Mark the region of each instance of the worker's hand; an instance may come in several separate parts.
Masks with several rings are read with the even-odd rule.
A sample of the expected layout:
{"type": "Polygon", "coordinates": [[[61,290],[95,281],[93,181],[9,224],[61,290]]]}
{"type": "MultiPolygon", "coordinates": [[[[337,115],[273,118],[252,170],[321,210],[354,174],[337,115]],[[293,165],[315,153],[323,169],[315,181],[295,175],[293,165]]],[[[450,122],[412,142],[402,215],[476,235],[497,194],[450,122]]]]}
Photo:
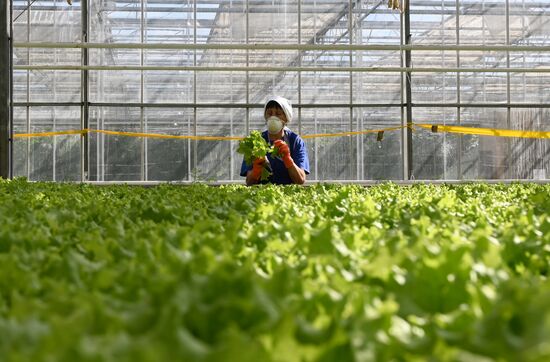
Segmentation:
{"type": "Polygon", "coordinates": [[[291,157],[290,150],[288,146],[284,141],[280,140],[276,140],[274,143],[275,148],[277,148],[279,154],[280,154],[284,164],[286,168],[290,168],[294,163],[293,159],[291,157]]]}
{"type": "Polygon", "coordinates": [[[257,158],[253,161],[252,176],[254,179],[255,180],[259,180],[262,174],[262,172],[264,165],[266,161],[265,157],[261,157],[263,158],[257,158]]]}

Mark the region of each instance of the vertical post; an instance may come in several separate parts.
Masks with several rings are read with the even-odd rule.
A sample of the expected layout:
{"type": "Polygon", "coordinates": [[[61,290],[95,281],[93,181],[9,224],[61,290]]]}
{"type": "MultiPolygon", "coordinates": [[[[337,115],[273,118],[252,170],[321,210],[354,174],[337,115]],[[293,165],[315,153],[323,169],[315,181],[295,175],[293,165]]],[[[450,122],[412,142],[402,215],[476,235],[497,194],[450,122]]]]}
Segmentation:
{"type": "MultiPolygon", "coordinates": [[[[507,150],[506,165],[506,178],[517,178],[517,175],[512,168],[512,140],[508,138],[506,141],[507,150]]],[[[506,98],[508,107],[507,108],[507,129],[511,129],[511,106],[510,108],[511,96],[510,90],[511,84],[511,77],[510,72],[507,72],[506,90],[507,98],[506,98]]],[[[510,46],[510,23],[509,0],[505,0],[505,24],[506,28],[505,32],[506,40],[506,46],[510,46]]],[[[509,50],[506,50],[506,67],[510,69],[510,54],[509,50]]]]}
{"type": "MultiPolygon", "coordinates": [[[[89,72],[86,68],[81,71],[81,129],[88,129],[89,125],[89,109],[88,80],[89,72]]],[[[89,135],[86,133],[81,136],[81,181],[88,181],[89,169],[89,135]]],[[[88,23],[88,0],[82,0],[81,3],[82,43],[88,43],[89,26],[88,23]]],[[[83,66],[87,66],[89,63],[89,52],[87,47],[81,49],[81,61],[83,66]]]]}
{"type": "MultiPolygon", "coordinates": [[[[407,128],[403,128],[400,133],[401,137],[401,145],[402,167],[402,178],[404,181],[408,179],[407,138],[407,128]]],[[[404,127],[406,122],[405,117],[405,105],[404,84],[404,80],[403,73],[400,73],[400,114],[401,126],[404,127]]],[[[399,30],[400,38],[400,44],[403,45],[404,43],[404,20],[403,13],[400,12],[400,32],[399,30]]],[[[399,55],[400,63],[400,67],[403,68],[404,66],[404,60],[403,49],[401,49],[399,55]]]]}
{"type": "Polygon", "coordinates": [[[10,94],[9,117],[9,168],[9,178],[14,178],[13,163],[14,156],[13,151],[13,131],[14,133],[13,120],[14,113],[13,106],[13,42],[14,44],[13,37],[13,1],[9,1],[9,31],[10,43],[9,66],[9,90],[10,94]]]}
{"type": "MultiPolygon", "coordinates": [[[[147,181],[147,166],[146,162],[147,144],[147,138],[143,137],[142,136],[140,146],[140,181],[147,181]]],[[[146,133],[146,128],[144,110],[143,103],[144,105],[144,71],[140,70],[140,75],[140,132],[146,133]]],[[[140,0],[140,40],[141,46],[145,42],[144,39],[144,2],[147,0],[140,0]]],[[[144,50],[142,47],[140,50],[140,66],[144,66],[144,50]]]]}
{"type": "MultiPolygon", "coordinates": [[[[197,80],[197,74],[196,70],[193,70],[193,136],[197,136],[197,89],[198,85],[197,80]]],[[[192,174],[189,176],[191,181],[197,181],[198,173],[198,159],[197,155],[198,149],[198,142],[196,139],[192,141],[193,147],[192,174]]],[[[197,16],[197,0],[194,0],[193,7],[194,20],[193,23],[193,44],[196,45],[197,43],[197,25],[198,21],[197,16]]],[[[197,49],[194,49],[193,58],[193,66],[196,67],[197,65],[197,49]]]]}
{"type": "MultiPolygon", "coordinates": [[[[192,140],[187,138],[187,179],[191,181],[192,167],[192,140]]],[[[190,13],[189,8],[186,8],[187,19],[184,23],[186,24],[185,33],[188,36],[184,39],[188,43],[190,42],[191,38],[189,27],[190,21],[190,13]]],[[[187,92],[185,100],[187,101],[189,100],[189,96],[187,96],[193,92],[194,82],[192,85],[189,74],[187,77],[187,92]]],[[[187,135],[191,135],[191,119],[185,108],[183,114],[187,121],[187,135]]],[[[190,61],[190,56],[188,51],[187,54],[187,60],[186,64],[188,65],[190,61]]],[[[194,5],[193,6],[193,22],[197,21],[194,17],[195,16],[194,5]]],[[[188,0],[187,5],[189,5],[189,0],[188,0]]]]}
{"type": "MultiPolygon", "coordinates": [[[[250,57],[248,46],[246,52],[246,75],[245,73],[246,81],[246,105],[247,103],[245,122],[245,134],[249,135],[250,131],[250,80],[248,68],[249,68],[249,55],[250,57]]],[[[248,45],[249,43],[249,15],[250,9],[249,4],[249,0],[246,0],[245,9],[245,44],[248,45]]]]}
{"type": "MultiPolygon", "coordinates": [[[[298,73],[298,103],[300,106],[298,109],[298,132],[301,136],[302,132],[302,123],[301,118],[302,106],[301,108],[302,100],[302,76],[301,78],[302,73],[300,70],[298,73]]],[[[301,0],[298,0],[297,16],[298,26],[298,43],[300,46],[302,42],[301,37],[301,0]]],[[[302,51],[299,51],[298,62],[298,67],[302,68],[302,59],[303,55],[302,51]]]]}
{"type": "MultiPolygon", "coordinates": [[[[446,180],[447,178],[447,142],[446,133],[443,133],[443,141],[442,145],[443,157],[443,179],[446,180]]],[[[441,42],[443,44],[445,43],[444,28],[445,20],[445,16],[442,10],[441,18],[441,24],[440,28],[441,42]]],[[[443,84],[442,88],[443,98],[443,102],[446,103],[446,97],[447,89],[446,84],[447,74],[443,74],[443,84]]],[[[447,109],[443,107],[443,124],[446,125],[446,119],[447,109]]],[[[441,64],[444,65],[445,63],[445,51],[441,51],[441,64]]],[[[443,10],[444,6],[444,0],[442,0],[441,5],[443,10]]]]}
{"type": "MultiPolygon", "coordinates": [[[[30,94],[31,86],[30,88],[31,71],[27,69],[26,76],[26,99],[27,105],[25,111],[26,132],[30,133],[31,131],[30,108],[29,104],[30,100],[30,94]]],[[[33,154],[31,151],[31,140],[32,139],[28,138],[25,140],[26,146],[25,174],[27,179],[31,180],[31,158],[33,154]]],[[[31,39],[31,11],[33,11],[31,8],[31,0],[27,0],[27,9],[26,13],[27,19],[26,28],[27,32],[26,37],[28,43],[31,39]]],[[[33,54],[30,48],[27,48],[26,53],[28,61],[28,64],[33,64],[33,54]]]]}
{"type": "Polygon", "coordinates": [[[8,6],[11,2],[6,1],[0,8],[0,96],[0,177],[7,179],[10,175],[10,152],[9,148],[10,142],[10,76],[11,71],[10,66],[10,43],[8,23],[8,6]]]}
{"type": "MultiPolygon", "coordinates": [[[[456,72],[456,84],[457,110],[457,124],[461,126],[461,106],[460,108],[461,100],[461,79],[460,72],[456,72]]],[[[457,179],[460,180],[463,178],[462,171],[462,161],[463,139],[461,134],[458,137],[457,174],[457,179]]],[[[455,28],[456,40],[456,46],[460,45],[460,7],[459,0],[456,0],[455,6],[456,16],[456,24],[455,28]]],[[[457,69],[461,67],[460,53],[458,49],[456,52],[456,63],[457,69]]]]}
{"type": "MultiPolygon", "coordinates": [[[[408,163],[407,177],[409,180],[414,179],[413,166],[412,121],[412,97],[411,72],[407,70],[405,82],[406,92],[406,110],[407,132],[407,165],[408,163]]],[[[405,44],[410,46],[411,42],[410,17],[410,0],[405,1],[404,18],[405,44]]],[[[405,68],[411,68],[411,50],[407,49],[405,52],[405,68]]]]}
{"type": "MultiPolygon", "coordinates": [[[[349,105],[350,103],[349,112],[349,131],[352,132],[353,130],[353,125],[354,107],[352,106],[353,102],[353,73],[351,70],[349,73],[349,105]]],[[[348,7],[348,28],[349,42],[350,46],[353,45],[353,2],[354,1],[350,0],[348,7]]],[[[353,152],[354,140],[352,137],[349,137],[350,156],[350,160],[355,159],[356,168],[355,173],[355,180],[358,176],[357,166],[359,161],[356,153],[353,152]]],[[[350,68],[353,67],[353,53],[351,49],[349,52],[349,64],[350,68]]],[[[354,179],[353,178],[350,174],[350,179],[354,179]]],[[[355,139],[356,139],[360,136],[356,136],[355,139]]]]}
{"type": "Polygon", "coordinates": [[[9,178],[13,178],[13,1],[10,1],[10,16],[9,20],[10,24],[10,108],[9,143],[9,153],[10,151],[9,160],[9,178]]]}

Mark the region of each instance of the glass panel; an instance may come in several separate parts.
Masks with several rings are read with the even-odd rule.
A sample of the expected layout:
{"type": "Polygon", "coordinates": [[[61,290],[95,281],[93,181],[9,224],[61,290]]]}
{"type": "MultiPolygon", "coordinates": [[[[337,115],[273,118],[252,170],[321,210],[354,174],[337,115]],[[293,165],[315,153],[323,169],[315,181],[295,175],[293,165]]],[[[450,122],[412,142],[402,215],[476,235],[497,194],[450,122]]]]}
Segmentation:
{"type": "MultiPolygon", "coordinates": [[[[144,138],[119,135],[109,135],[98,133],[91,133],[89,137],[89,178],[93,181],[138,181],[142,179],[142,161],[144,146],[144,138]]],[[[140,120],[141,116],[141,108],[123,107],[90,107],[90,128],[93,129],[123,132],[142,132],[140,120]]]]}
{"type": "MultiPolygon", "coordinates": [[[[457,103],[457,94],[456,90],[457,86],[457,78],[456,73],[424,73],[416,72],[411,75],[412,89],[412,99],[413,103],[457,103]]],[[[446,67],[449,65],[441,64],[440,67],[446,67]]]]}
{"type": "MultiPolygon", "coordinates": [[[[80,180],[80,135],[59,135],[57,136],[50,136],[26,138],[16,138],[14,145],[14,172],[16,176],[25,176],[34,181],[75,181],[80,180]],[[22,158],[26,156],[28,161],[22,158]]],[[[36,133],[75,130],[80,129],[80,107],[30,107],[29,120],[29,128],[26,123],[26,109],[18,106],[14,112],[14,133],[36,133]]]]}
{"type": "MultiPolygon", "coordinates": [[[[199,141],[194,141],[192,154],[195,159],[194,163],[195,167],[192,171],[192,180],[197,181],[222,180],[245,180],[239,176],[242,159],[242,155],[236,153],[238,145],[238,141],[232,141],[222,140],[218,141],[208,140],[201,140],[199,141]]],[[[245,133],[245,109],[209,108],[211,109],[197,109],[197,135],[210,136],[243,136],[245,133]]]]}
{"type": "Polygon", "coordinates": [[[155,1],[144,1],[144,24],[145,42],[150,43],[192,43],[194,32],[194,7],[192,1],[170,0],[162,0],[161,2],[155,1]]]}
{"type": "MultiPolygon", "coordinates": [[[[516,72],[510,73],[511,97],[511,102],[521,102],[545,104],[550,103],[550,73],[527,73],[516,72]]],[[[546,52],[510,52],[510,64],[513,69],[519,67],[523,68],[534,69],[547,66],[550,62],[550,53],[546,52]]]]}
{"type": "Polygon", "coordinates": [[[305,104],[350,104],[350,76],[349,72],[304,72],[302,75],[302,102],[305,104]]]}
{"type": "MultiPolygon", "coordinates": [[[[194,93],[193,89],[194,81],[193,73],[188,71],[146,71],[144,74],[144,102],[149,103],[192,103],[194,98],[194,93]]],[[[165,66],[165,64],[159,64],[158,62],[147,59],[147,65],[152,65],[159,66],[165,66]]]]}
{"type": "MultiPolygon", "coordinates": [[[[359,146],[359,154],[363,160],[360,166],[358,179],[363,180],[401,180],[403,176],[402,149],[402,129],[384,131],[381,141],[377,141],[378,133],[369,133],[364,135],[358,136],[359,146]]],[[[401,126],[401,107],[388,108],[370,107],[366,108],[358,108],[354,111],[357,119],[358,130],[380,130],[388,128],[401,126]]]]}
{"type": "MultiPolygon", "coordinates": [[[[173,139],[145,138],[146,156],[146,180],[157,181],[186,181],[190,179],[191,170],[190,147],[192,141],[185,139],[173,139]]],[[[193,135],[193,109],[187,108],[175,109],[159,108],[150,108],[145,110],[145,129],[146,133],[177,135],[193,135]]]]}
{"type": "Polygon", "coordinates": [[[547,2],[542,2],[539,0],[509,0],[510,36],[510,44],[527,45],[545,44],[547,38],[550,33],[550,24],[547,19],[550,15],[550,9],[547,2]]]}
{"type": "MultiPolygon", "coordinates": [[[[527,179],[546,179],[550,178],[550,139],[544,139],[512,138],[510,141],[510,168],[510,178],[527,179]]],[[[550,108],[518,108],[516,109],[511,109],[510,117],[511,129],[530,131],[549,131],[550,108]]]]}
{"type": "Polygon", "coordinates": [[[456,5],[454,1],[429,0],[420,2],[411,1],[410,3],[412,40],[414,44],[448,44],[452,45],[456,44],[456,5]]]}
{"type": "Polygon", "coordinates": [[[250,43],[291,43],[296,44],[298,41],[298,24],[297,1],[277,0],[261,0],[249,5],[248,31],[250,43]]]}
{"type": "Polygon", "coordinates": [[[459,21],[460,31],[460,44],[491,45],[506,45],[506,32],[505,1],[490,2],[482,1],[459,1],[460,11],[459,21]]]}
{"type": "Polygon", "coordinates": [[[63,49],[41,48],[30,49],[29,60],[32,65],[77,65],[77,66],[81,64],[81,49],[63,49]]]}
{"type": "MultiPolygon", "coordinates": [[[[29,7],[30,1],[26,0],[13,0],[13,34],[15,42],[26,42],[30,41],[30,33],[29,29],[30,21],[30,15],[29,7]]],[[[24,70],[13,70],[13,100],[16,102],[28,101],[29,93],[28,95],[27,83],[29,79],[28,71],[24,70]]],[[[30,50],[27,48],[21,48],[13,47],[13,65],[26,65],[30,64],[30,50]]],[[[14,122],[15,124],[16,113],[14,109],[14,122]]],[[[14,144],[14,150],[18,148],[15,145],[15,143],[14,144]]],[[[14,173],[16,169],[16,165],[14,165],[14,173]]]]}
{"type": "Polygon", "coordinates": [[[91,48],[89,51],[89,65],[108,66],[139,66],[140,64],[141,50],[137,49],[128,49],[124,48],[120,49],[112,48],[98,49],[91,48]]]}
{"type": "Polygon", "coordinates": [[[250,72],[249,79],[250,102],[263,104],[266,98],[270,95],[277,95],[282,96],[288,99],[293,103],[298,103],[298,72],[286,72],[282,73],[274,72],[250,72]]]}
{"type": "MultiPolygon", "coordinates": [[[[145,42],[150,43],[173,43],[180,44],[193,43],[194,37],[194,21],[193,4],[172,0],[167,0],[161,5],[154,3],[146,5],[145,42]]],[[[144,71],[144,101],[153,103],[174,102],[184,102],[188,103],[193,101],[194,83],[193,73],[189,71],[162,70],[158,71],[144,71]]],[[[143,50],[144,56],[144,66],[194,66],[194,51],[190,50],[164,49],[143,50]]]]}
{"type": "Polygon", "coordinates": [[[80,90],[81,75],[80,71],[73,71],[57,70],[53,71],[47,70],[32,70],[30,73],[30,101],[55,102],[80,102],[81,97],[80,90]]]}
{"type": "MultiPolygon", "coordinates": [[[[507,77],[506,73],[500,72],[492,72],[484,72],[460,73],[461,90],[461,102],[466,103],[478,103],[497,102],[504,103],[507,99],[507,77]]],[[[506,52],[461,52],[460,64],[462,68],[488,69],[495,68],[506,68],[506,52]]]]}
{"type": "Polygon", "coordinates": [[[106,102],[113,103],[117,102],[121,103],[140,102],[141,98],[141,71],[120,71],[102,70],[100,71],[90,71],[90,86],[89,93],[91,102],[106,102]]]}
{"type": "Polygon", "coordinates": [[[507,98],[506,93],[506,83],[507,85],[506,73],[460,73],[461,85],[460,91],[461,97],[461,103],[467,104],[470,103],[505,103],[507,98]]]}
{"type": "MultiPolygon", "coordinates": [[[[267,130],[266,123],[264,116],[263,108],[267,97],[263,98],[265,99],[260,99],[261,107],[251,109],[249,118],[250,126],[250,131],[255,130],[262,131],[267,130]]],[[[295,132],[298,133],[298,124],[297,109],[293,107],[293,121],[286,126],[295,132]]]]}
{"type": "MultiPolygon", "coordinates": [[[[511,178],[508,172],[509,167],[510,139],[499,137],[468,135],[462,136],[461,157],[461,170],[463,179],[502,179],[511,178]]],[[[462,125],[470,127],[501,128],[507,128],[507,113],[506,109],[493,108],[461,108],[461,115],[462,125]]]]}
{"type": "Polygon", "coordinates": [[[354,102],[359,103],[392,104],[401,104],[401,77],[400,73],[384,73],[380,72],[364,73],[355,72],[353,76],[353,81],[354,87],[353,94],[354,102]]]}
{"type": "Polygon", "coordinates": [[[247,77],[245,72],[231,72],[214,71],[210,72],[197,72],[197,103],[223,103],[227,104],[240,103],[246,103],[246,81],[247,77]]]}
{"type": "MultiPolygon", "coordinates": [[[[101,70],[91,70],[89,73],[89,79],[90,85],[89,90],[90,102],[140,102],[141,98],[141,71],[101,70]]],[[[140,50],[132,49],[117,49],[109,48],[107,49],[90,49],[89,55],[90,65],[111,66],[140,65],[140,50]]]]}
{"type": "MultiPolygon", "coordinates": [[[[29,41],[29,33],[28,28],[30,16],[29,8],[30,0],[12,0],[13,12],[13,34],[15,42],[24,42],[29,41]]],[[[27,49],[25,48],[14,48],[14,59],[18,59],[18,53],[26,53],[27,49]]]]}
{"type": "MultiPolygon", "coordinates": [[[[460,139],[462,136],[456,134],[441,132],[433,133],[429,130],[415,128],[413,135],[413,174],[415,179],[421,179],[425,180],[436,179],[458,179],[460,139]]],[[[457,108],[414,107],[413,110],[413,118],[416,123],[441,124],[444,125],[458,125],[457,120],[457,108]]]]}
{"type": "Polygon", "coordinates": [[[38,0],[36,1],[31,1],[30,12],[30,22],[31,24],[30,41],[35,42],[81,42],[81,21],[80,2],[75,1],[73,5],[69,5],[66,0],[62,0],[44,1],[38,0]]]}
{"type": "MultiPolygon", "coordinates": [[[[15,177],[29,177],[29,157],[28,159],[30,144],[30,138],[21,138],[15,137],[13,141],[13,172],[15,177]]],[[[13,131],[14,135],[30,132],[30,128],[27,122],[28,112],[27,107],[13,107],[13,131]]]]}
{"type": "MultiPolygon", "coordinates": [[[[413,102],[421,103],[453,103],[457,102],[457,77],[456,73],[445,73],[431,72],[427,73],[415,72],[411,74],[413,102]]],[[[421,68],[430,68],[434,69],[445,68],[456,68],[456,52],[444,51],[414,51],[412,54],[412,62],[414,67],[421,68]]]]}
{"type": "MultiPolygon", "coordinates": [[[[221,1],[203,2],[197,1],[197,42],[201,43],[205,42],[213,44],[224,43],[246,43],[246,1],[221,1]]],[[[259,20],[256,13],[249,17],[250,27],[256,26],[259,20]]],[[[262,6],[255,3],[250,5],[251,10],[255,11],[257,10],[261,11],[262,6]]],[[[164,20],[160,23],[164,26],[164,20]]],[[[189,20],[188,24],[193,24],[189,20]]],[[[193,30],[191,26],[190,34],[193,30]]],[[[191,12],[189,17],[193,16],[191,12]]]]}
{"type": "Polygon", "coordinates": [[[301,42],[305,44],[310,44],[319,42],[319,39],[323,37],[332,24],[338,21],[343,15],[344,17],[348,5],[344,1],[339,4],[334,2],[330,3],[324,3],[312,0],[303,0],[301,3],[301,42]]]}
{"type": "MultiPolygon", "coordinates": [[[[357,154],[358,136],[345,136],[341,137],[321,137],[310,139],[305,139],[309,156],[311,173],[308,178],[310,180],[353,180],[357,178],[357,154]]],[[[326,133],[336,133],[352,131],[357,129],[357,125],[350,120],[349,108],[306,108],[302,110],[302,129],[304,135],[308,135],[326,133]]]]}
{"type": "Polygon", "coordinates": [[[90,25],[89,42],[94,43],[137,43],[141,42],[141,15],[142,0],[126,0],[123,2],[113,1],[91,0],[89,9],[90,25]]]}
{"type": "Polygon", "coordinates": [[[24,70],[13,70],[13,98],[14,102],[22,102],[27,101],[28,96],[30,96],[27,91],[28,71],[24,70]]]}
{"type": "Polygon", "coordinates": [[[398,51],[390,51],[372,50],[367,51],[354,51],[352,55],[353,57],[353,66],[358,67],[401,67],[401,53],[398,51]]]}
{"type": "MultiPolygon", "coordinates": [[[[397,10],[390,10],[387,6],[387,2],[372,0],[367,0],[355,5],[353,10],[354,22],[358,26],[354,26],[354,32],[352,38],[353,44],[400,44],[400,12],[397,10]]],[[[346,5],[347,12],[348,3],[341,2],[346,5]]]]}

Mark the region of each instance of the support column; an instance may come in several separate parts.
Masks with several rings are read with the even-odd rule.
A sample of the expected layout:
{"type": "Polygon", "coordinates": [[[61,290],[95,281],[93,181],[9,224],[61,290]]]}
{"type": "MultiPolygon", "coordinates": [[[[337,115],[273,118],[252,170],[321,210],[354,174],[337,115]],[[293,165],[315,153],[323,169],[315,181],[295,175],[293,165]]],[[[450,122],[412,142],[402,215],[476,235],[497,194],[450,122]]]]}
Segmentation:
{"type": "MultiPolygon", "coordinates": [[[[413,171],[413,156],[412,123],[412,95],[411,72],[406,72],[405,82],[406,92],[406,109],[407,133],[407,179],[411,180],[414,176],[413,171]]],[[[410,17],[410,0],[405,1],[404,17],[405,45],[411,45],[410,17]]],[[[405,50],[405,67],[410,68],[411,66],[411,50],[405,50]]]]}
{"type": "Polygon", "coordinates": [[[12,1],[5,1],[0,7],[0,177],[6,179],[10,177],[10,88],[10,76],[11,72],[10,61],[10,49],[9,28],[9,5],[12,1]]]}
{"type": "MultiPolygon", "coordinates": [[[[88,87],[89,79],[89,71],[85,69],[81,71],[81,129],[89,129],[89,85],[88,87]]],[[[81,137],[81,181],[89,181],[89,135],[84,133],[81,137]]],[[[81,3],[82,43],[88,43],[89,28],[88,19],[88,0],[82,0],[81,3]]],[[[89,66],[89,51],[87,47],[81,50],[81,62],[83,66],[89,66]]]]}

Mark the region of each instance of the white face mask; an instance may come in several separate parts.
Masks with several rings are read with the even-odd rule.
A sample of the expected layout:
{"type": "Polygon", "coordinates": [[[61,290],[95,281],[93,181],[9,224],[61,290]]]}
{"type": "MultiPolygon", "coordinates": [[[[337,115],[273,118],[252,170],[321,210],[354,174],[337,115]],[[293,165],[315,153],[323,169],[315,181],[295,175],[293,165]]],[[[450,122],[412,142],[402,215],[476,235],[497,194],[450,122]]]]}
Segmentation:
{"type": "Polygon", "coordinates": [[[277,117],[276,116],[272,116],[267,119],[267,127],[270,134],[276,134],[282,130],[284,125],[282,121],[277,117]]]}

